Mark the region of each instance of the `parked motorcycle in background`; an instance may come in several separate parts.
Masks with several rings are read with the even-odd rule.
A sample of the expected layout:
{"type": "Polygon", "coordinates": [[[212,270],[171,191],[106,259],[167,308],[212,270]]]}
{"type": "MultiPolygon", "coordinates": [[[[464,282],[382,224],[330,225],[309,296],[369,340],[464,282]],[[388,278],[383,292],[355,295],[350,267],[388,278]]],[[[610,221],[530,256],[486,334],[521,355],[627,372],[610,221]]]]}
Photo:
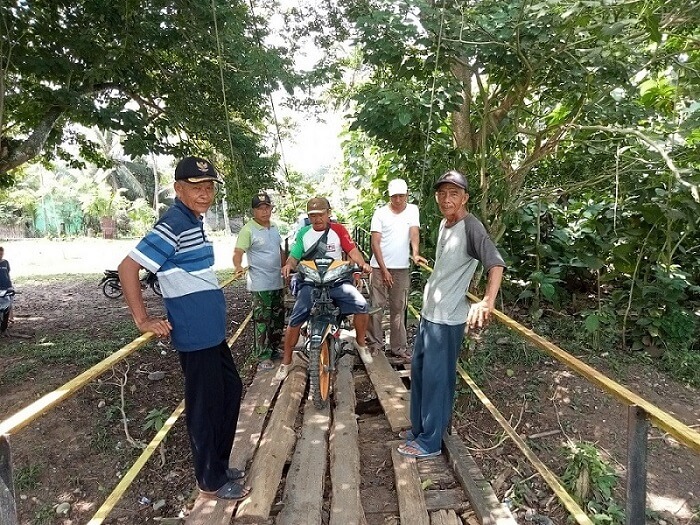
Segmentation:
{"type": "Polygon", "coordinates": [[[12,307],[15,293],[17,292],[12,288],[0,290],[0,334],[4,334],[8,328],[10,311],[12,307]]]}
{"type": "MultiPolygon", "coordinates": [[[[121,297],[123,293],[117,270],[104,270],[104,276],[98,285],[102,287],[103,294],[107,297],[115,299],[121,297]]],[[[144,276],[140,278],[141,289],[151,288],[155,294],[162,297],[162,294],[157,276],[157,275],[147,270],[144,276]]]]}

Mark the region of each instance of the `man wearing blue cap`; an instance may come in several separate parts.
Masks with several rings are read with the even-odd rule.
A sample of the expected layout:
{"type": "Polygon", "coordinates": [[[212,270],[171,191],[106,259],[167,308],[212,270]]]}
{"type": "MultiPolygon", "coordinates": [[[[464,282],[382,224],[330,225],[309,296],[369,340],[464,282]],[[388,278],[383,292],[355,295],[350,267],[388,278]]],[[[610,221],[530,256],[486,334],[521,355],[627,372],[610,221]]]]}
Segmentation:
{"type": "Polygon", "coordinates": [[[411,370],[410,416],[412,428],[399,434],[406,440],[397,450],[407,457],[422,458],[436,456],[441,453],[442,437],[449,424],[454,403],[456,367],[466,324],[471,328],[485,326],[493,310],[505,267],[505,263],[481,222],[466,210],[469,197],[467,183],[462,173],[452,170],[442,175],[434,185],[436,201],[443,216],[438,235],[434,269],[425,286],[419,329],[415,339],[411,370]],[[480,302],[470,305],[466,294],[479,261],[488,275],[485,295],[480,302]]]}
{"type": "Polygon", "coordinates": [[[242,471],[227,468],[236,430],[242,392],[242,383],[226,340],[226,303],[215,273],[213,245],[204,231],[203,216],[214,201],[216,185],[223,183],[211,163],[199,157],[187,157],[176,165],[174,188],[177,196],[174,203],[155,225],[119,265],[119,274],[124,296],[136,325],[142,333],[151,332],[161,339],[169,336],[178,354],[185,381],[186,421],[193,457],[195,475],[201,493],[229,500],[241,500],[251,491],[236,480],[243,477],[242,471]],[[146,311],[139,280],[139,271],[142,267],[158,275],[168,319],[152,316],[146,311]]]}

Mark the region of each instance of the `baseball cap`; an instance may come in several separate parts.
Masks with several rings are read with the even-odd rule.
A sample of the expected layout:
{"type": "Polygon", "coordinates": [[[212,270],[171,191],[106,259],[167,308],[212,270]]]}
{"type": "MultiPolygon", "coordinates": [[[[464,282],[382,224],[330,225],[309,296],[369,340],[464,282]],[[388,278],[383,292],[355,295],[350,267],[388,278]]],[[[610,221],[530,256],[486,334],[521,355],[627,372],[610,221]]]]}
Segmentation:
{"type": "Polygon", "coordinates": [[[271,197],[266,193],[262,191],[252,198],[251,207],[256,208],[261,205],[266,204],[272,206],[271,197]]]}
{"type": "Polygon", "coordinates": [[[407,184],[403,179],[394,179],[389,182],[388,189],[389,196],[391,196],[399,194],[404,195],[408,193],[408,189],[407,184]]]}
{"type": "Polygon", "coordinates": [[[307,214],[322,213],[331,209],[330,204],[326,198],[322,197],[316,197],[309,200],[307,204],[307,214]]]}
{"type": "Polygon", "coordinates": [[[450,170],[439,177],[433,186],[434,189],[438,189],[439,186],[444,183],[450,183],[455,185],[467,191],[468,191],[468,185],[466,180],[463,175],[459,172],[455,170],[450,170]]]}
{"type": "Polygon", "coordinates": [[[213,166],[210,162],[201,157],[187,157],[179,161],[175,169],[175,181],[182,180],[193,183],[212,181],[219,183],[223,182],[213,166]]]}

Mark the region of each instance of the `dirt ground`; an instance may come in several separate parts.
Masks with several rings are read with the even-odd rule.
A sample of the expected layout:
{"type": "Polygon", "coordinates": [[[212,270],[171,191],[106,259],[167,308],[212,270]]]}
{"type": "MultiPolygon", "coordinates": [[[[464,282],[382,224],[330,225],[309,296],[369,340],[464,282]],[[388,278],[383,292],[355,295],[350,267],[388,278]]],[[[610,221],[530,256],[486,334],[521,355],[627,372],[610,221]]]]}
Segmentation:
{"type": "MultiPolygon", "coordinates": [[[[11,437],[15,478],[20,476],[25,487],[16,495],[22,525],[75,525],[87,523],[140,453],[139,442],[149,442],[154,431],[142,429],[148,413],[157,408],[168,416],[182,399],[181,375],[176,355],[167,344],[150,344],[128,357],[128,369],[123,364],[82,389],[80,393],[11,437]],[[56,507],[62,503],[69,503],[66,516],[56,516],[56,507]],[[126,427],[119,411],[121,394],[125,398],[126,427]],[[164,372],[163,380],[149,380],[149,372],[164,372]]],[[[97,286],[100,275],[94,274],[57,282],[47,278],[19,279],[15,322],[10,329],[12,336],[0,339],[0,421],[89,368],[82,360],[79,341],[70,360],[54,358],[55,343],[66,333],[104,342],[105,356],[131,341],[137,335],[122,301],[106,299],[97,286]],[[23,346],[36,344],[46,349],[46,357],[30,364],[24,356],[23,346]]],[[[530,366],[493,368],[480,386],[549,467],[561,474],[565,462],[561,447],[569,439],[595,443],[622,476],[615,499],[623,506],[627,409],[551,359],[544,359],[530,366]]],[[[525,521],[528,508],[558,524],[567,522],[547,487],[512,444],[470,394],[460,396],[455,425],[501,498],[507,498],[520,523],[525,521]]],[[[155,453],[105,523],[142,525],[163,517],[184,516],[195,489],[184,422],[178,421],[166,440],[165,451],[155,453]]],[[[700,455],[681,447],[670,437],[652,428],[649,442],[648,523],[687,525],[700,522],[700,455]]],[[[623,371],[611,368],[604,358],[586,361],[697,430],[700,426],[699,391],[673,382],[649,366],[635,365],[623,371]]],[[[249,311],[248,295],[240,285],[226,289],[231,335],[249,311]]],[[[234,357],[247,385],[252,378],[249,331],[233,346],[234,357]]],[[[144,292],[150,309],[162,309],[159,297],[148,291],[144,292]]],[[[379,490],[376,501],[366,501],[367,508],[382,507],[386,494],[379,490]]],[[[390,476],[390,468],[383,466],[377,476],[390,476]]],[[[69,266],[75,271],[81,266],[73,260],[69,266]]],[[[7,259],[14,261],[5,242],[7,259]]],[[[362,479],[365,485],[374,483],[371,479],[362,479]]]]}

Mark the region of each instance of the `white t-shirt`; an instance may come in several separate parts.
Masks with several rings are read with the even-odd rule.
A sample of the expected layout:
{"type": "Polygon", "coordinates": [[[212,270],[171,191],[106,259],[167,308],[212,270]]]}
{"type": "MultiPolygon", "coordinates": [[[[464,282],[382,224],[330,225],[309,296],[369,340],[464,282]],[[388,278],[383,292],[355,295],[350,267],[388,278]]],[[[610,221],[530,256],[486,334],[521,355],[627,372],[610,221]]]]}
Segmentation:
{"type": "MultiPolygon", "coordinates": [[[[374,211],[370,228],[371,232],[379,232],[382,236],[380,245],[385,265],[389,269],[404,269],[409,267],[410,243],[409,229],[414,226],[420,227],[418,206],[409,203],[402,212],[397,214],[392,211],[389,204],[374,211]]],[[[379,268],[379,264],[373,254],[370,263],[372,267],[379,268]]]]}

